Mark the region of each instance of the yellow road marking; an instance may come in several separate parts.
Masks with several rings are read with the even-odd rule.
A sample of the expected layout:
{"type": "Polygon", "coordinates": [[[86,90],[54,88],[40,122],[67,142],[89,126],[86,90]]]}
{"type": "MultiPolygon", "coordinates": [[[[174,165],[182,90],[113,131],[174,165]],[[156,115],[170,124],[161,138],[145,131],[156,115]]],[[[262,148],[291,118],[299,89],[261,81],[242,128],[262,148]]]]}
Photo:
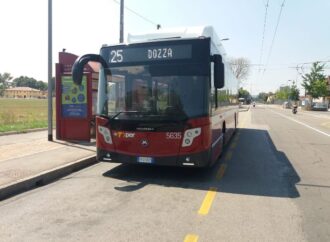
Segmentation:
{"type": "Polygon", "coordinates": [[[232,143],[230,148],[233,149],[237,146],[237,140],[234,140],[233,143],[232,143]]]}
{"type": "Polygon", "coordinates": [[[232,151],[229,150],[226,155],[225,158],[226,161],[231,160],[232,156],[232,151]]]}
{"type": "Polygon", "coordinates": [[[225,171],[227,167],[227,164],[222,164],[219,169],[216,175],[216,179],[219,180],[224,176],[225,171]]]}
{"type": "Polygon", "coordinates": [[[207,193],[201,206],[198,212],[198,214],[203,215],[207,215],[209,211],[216,194],[217,188],[213,187],[211,187],[207,193]]]}
{"type": "Polygon", "coordinates": [[[187,234],[185,237],[184,242],[197,242],[199,237],[197,236],[199,235],[191,234],[187,234]]]}

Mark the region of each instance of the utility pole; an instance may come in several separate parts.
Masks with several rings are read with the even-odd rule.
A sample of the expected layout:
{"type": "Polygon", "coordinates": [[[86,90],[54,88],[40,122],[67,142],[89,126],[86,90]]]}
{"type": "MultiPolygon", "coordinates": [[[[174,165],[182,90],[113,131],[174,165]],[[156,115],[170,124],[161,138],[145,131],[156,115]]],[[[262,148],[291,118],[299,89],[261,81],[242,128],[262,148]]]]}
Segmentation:
{"type": "Polygon", "coordinates": [[[124,42],[124,0],[121,0],[120,3],[120,35],[119,42],[122,43],[124,42]]]}
{"type": "Polygon", "coordinates": [[[48,141],[53,141],[52,128],[52,119],[53,115],[52,102],[52,0],[48,0],[48,141]]]}

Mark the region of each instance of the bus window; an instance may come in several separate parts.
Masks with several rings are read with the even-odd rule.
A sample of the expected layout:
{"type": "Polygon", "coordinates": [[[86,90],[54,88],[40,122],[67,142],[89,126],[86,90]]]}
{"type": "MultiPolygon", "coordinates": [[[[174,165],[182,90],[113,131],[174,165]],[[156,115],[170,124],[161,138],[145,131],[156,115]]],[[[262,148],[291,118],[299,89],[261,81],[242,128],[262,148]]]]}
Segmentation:
{"type": "Polygon", "coordinates": [[[141,111],[150,111],[151,109],[151,97],[150,92],[147,81],[146,80],[138,79],[134,79],[132,82],[132,110],[141,111]]]}
{"type": "Polygon", "coordinates": [[[107,89],[108,111],[111,112],[116,112],[125,110],[125,80],[124,76],[116,75],[112,76],[108,75],[107,78],[107,89]]]}

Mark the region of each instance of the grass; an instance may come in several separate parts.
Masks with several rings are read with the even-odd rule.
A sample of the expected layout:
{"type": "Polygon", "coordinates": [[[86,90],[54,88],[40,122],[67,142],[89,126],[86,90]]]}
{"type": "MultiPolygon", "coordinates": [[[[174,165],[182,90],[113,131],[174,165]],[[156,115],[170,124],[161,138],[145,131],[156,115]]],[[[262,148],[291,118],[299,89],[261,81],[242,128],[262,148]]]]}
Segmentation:
{"type": "MultiPolygon", "coordinates": [[[[0,98],[0,132],[17,131],[22,131],[30,129],[39,128],[46,128],[48,125],[47,117],[48,115],[48,108],[47,99],[14,99],[0,98]]],[[[55,114],[55,106],[53,100],[53,110],[55,114]]],[[[55,116],[53,115],[53,121],[55,116]]]]}

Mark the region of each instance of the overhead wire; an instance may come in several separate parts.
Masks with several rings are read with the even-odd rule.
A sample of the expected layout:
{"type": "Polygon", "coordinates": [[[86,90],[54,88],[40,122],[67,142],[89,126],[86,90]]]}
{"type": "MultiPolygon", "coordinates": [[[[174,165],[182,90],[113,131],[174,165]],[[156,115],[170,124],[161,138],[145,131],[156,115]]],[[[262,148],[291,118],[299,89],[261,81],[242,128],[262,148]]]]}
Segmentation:
{"type": "MultiPolygon", "coordinates": [[[[266,27],[267,17],[268,12],[269,0],[267,0],[266,4],[265,5],[265,11],[264,22],[263,27],[262,38],[261,49],[260,54],[259,63],[262,63],[263,51],[264,44],[265,34],[266,27]]],[[[259,67],[259,73],[261,69],[259,67]]]]}
{"type": "Polygon", "coordinates": [[[294,63],[298,65],[308,64],[312,64],[316,62],[323,63],[330,63],[330,60],[325,60],[323,61],[319,60],[315,60],[317,61],[312,61],[306,62],[294,63]]]}
{"type": "Polygon", "coordinates": [[[268,55],[267,60],[265,66],[265,70],[264,68],[263,75],[266,72],[268,64],[269,64],[270,56],[271,56],[274,43],[276,37],[279,24],[281,17],[282,11],[286,0],[282,0],[284,1],[282,2],[278,17],[276,26],[272,40],[268,55]]]}
{"type": "MultiPolygon", "coordinates": [[[[137,16],[149,23],[156,26],[158,29],[160,26],[160,25],[154,22],[141,14],[134,10],[130,8],[125,5],[124,6],[125,10],[126,9],[137,16]]],[[[112,0],[116,3],[120,5],[120,2],[117,0],[112,0]]]]}
{"type": "MultiPolygon", "coordinates": [[[[262,62],[263,53],[264,47],[265,34],[266,28],[267,18],[268,12],[269,0],[266,1],[268,2],[264,2],[264,0],[263,1],[263,3],[265,7],[265,12],[263,28],[262,35],[262,40],[260,54],[259,62],[260,64],[258,66],[258,74],[257,79],[259,82],[260,76],[261,67],[265,65],[261,64],[262,62]]],[[[253,84],[251,79],[250,87],[250,91],[252,94],[252,88],[253,84]]]]}

